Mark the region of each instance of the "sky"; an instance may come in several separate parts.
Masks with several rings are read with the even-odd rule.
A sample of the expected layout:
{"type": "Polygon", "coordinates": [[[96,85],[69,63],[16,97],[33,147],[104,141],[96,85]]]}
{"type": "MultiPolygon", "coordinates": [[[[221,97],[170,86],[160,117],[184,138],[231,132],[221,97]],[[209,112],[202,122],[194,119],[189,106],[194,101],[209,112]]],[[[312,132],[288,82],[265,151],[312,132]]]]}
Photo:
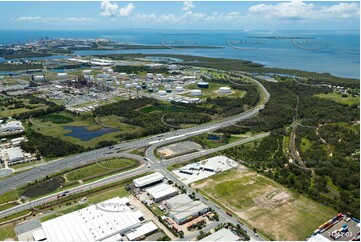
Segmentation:
{"type": "Polygon", "coordinates": [[[102,0],[104,1],[58,2],[47,1],[27,2],[0,2],[0,30],[108,30],[131,29],[198,29],[221,30],[324,30],[360,30],[360,7],[359,2],[316,2],[295,0],[282,2],[238,1],[226,2],[184,1],[165,1],[143,2],[139,1],[131,2],[102,0]]]}

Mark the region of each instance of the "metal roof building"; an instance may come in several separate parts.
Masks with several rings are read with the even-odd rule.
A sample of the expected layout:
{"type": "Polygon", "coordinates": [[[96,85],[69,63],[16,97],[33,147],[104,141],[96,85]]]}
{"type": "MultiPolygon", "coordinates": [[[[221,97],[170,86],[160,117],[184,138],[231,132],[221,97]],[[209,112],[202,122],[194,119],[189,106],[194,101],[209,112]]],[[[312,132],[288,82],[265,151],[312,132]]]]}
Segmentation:
{"type": "Polygon", "coordinates": [[[128,238],[128,240],[132,241],[137,240],[141,240],[143,236],[149,235],[149,234],[153,233],[158,230],[158,227],[151,221],[148,222],[143,224],[139,227],[135,229],[131,232],[124,235],[128,238]]]}
{"type": "Polygon", "coordinates": [[[24,160],[24,157],[22,152],[20,148],[18,147],[13,147],[15,148],[10,148],[6,149],[6,151],[8,158],[9,162],[14,162],[22,160],[24,160]]]}
{"type": "Polygon", "coordinates": [[[178,190],[173,187],[172,186],[165,183],[161,183],[161,184],[154,186],[150,188],[146,189],[146,191],[156,203],[163,200],[174,196],[178,194],[178,190]]]}
{"type": "Polygon", "coordinates": [[[184,194],[180,194],[180,195],[174,197],[166,201],[166,205],[170,208],[169,217],[171,217],[176,223],[181,224],[190,221],[195,218],[204,214],[209,211],[209,207],[207,205],[200,201],[194,201],[190,199],[188,195],[184,194]]]}
{"type": "Polygon", "coordinates": [[[235,241],[239,240],[239,237],[234,234],[229,230],[225,228],[222,228],[214,233],[200,240],[201,241],[235,241]]]}
{"type": "Polygon", "coordinates": [[[157,172],[156,172],[149,175],[144,176],[133,180],[134,185],[139,188],[145,187],[163,181],[164,177],[161,173],[157,172]]]}
{"type": "Polygon", "coordinates": [[[124,234],[130,230],[141,226],[142,213],[138,211],[134,212],[129,205],[129,199],[125,197],[123,198],[116,197],[105,201],[62,216],[45,222],[41,224],[43,230],[48,241],[88,241],[105,240],[111,238],[124,236],[124,234]]]}

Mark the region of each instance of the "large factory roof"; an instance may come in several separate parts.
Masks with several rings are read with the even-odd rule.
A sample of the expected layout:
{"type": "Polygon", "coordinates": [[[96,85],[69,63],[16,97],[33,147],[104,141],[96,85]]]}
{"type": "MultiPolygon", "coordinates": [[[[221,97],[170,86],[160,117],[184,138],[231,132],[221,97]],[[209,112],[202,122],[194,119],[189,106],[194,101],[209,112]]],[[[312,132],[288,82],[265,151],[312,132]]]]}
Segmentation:
{"type": "Polygon", "coordinates": [[[132,211],[130,207],[126,206],[130,199],[116,197],[105,201],[62,216],[45,222],[41,224],[48,241],[90,241],[103,240],[110,237],[141,225],[141,221],[139,219],[139,214],[132,211]]]}

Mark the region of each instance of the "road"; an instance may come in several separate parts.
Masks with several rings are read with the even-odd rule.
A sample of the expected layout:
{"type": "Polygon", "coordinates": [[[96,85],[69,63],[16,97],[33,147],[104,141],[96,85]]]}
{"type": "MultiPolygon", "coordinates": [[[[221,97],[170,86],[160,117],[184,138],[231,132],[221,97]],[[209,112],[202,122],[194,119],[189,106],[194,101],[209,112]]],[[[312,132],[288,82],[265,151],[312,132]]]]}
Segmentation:
{"type": "MultiPolygon", "coordinates": [[[[255,80],[254,81],[259,87],[265,97],[264,102],[256,107],[237,115],[229,117],[223,120],[204,124],[195,127],[180,129],[154,136],[130,141],[114,145],[114,149],[119,150],[137,149],[140,148],[155,144],[163,145],[168,143],[175,142],[207,132],[213,131],[221,128],[233,125],[238,122],[252,117],[258,114],[259,110],[263,109],[265,104],[269,99],[269,94],[262,84],[255,80]]],[[[37,167],[0,181],[0,195],[4,193],[18,188],[36,180],[40,180],[46,176],[53,174],[62,170],[74,168],[78,166],[93,162],[104,157],[109,150],[109,147],[106,147],[59,159],[39,167],[37,167]]]]}
{"type": "MultiPolygon", "coordinates": [[[[109,157],[119,156],[120,157],[135,159],[141,162],[141,166],[131,170],[119,173],[85,184],[67,190],[72,194],[84,191],[129,178],[149,172],[159,171],[167,178],[180,185],[185,187],[188,193],[195,193],[197,198],[202,201],[217,212],[221,222],[209,226],[204,229],[212,229],[220,223],[229,222],[237,224],[237,220],[227,215],[224,211],[217,207],[210,201],[182,182],[171,172],[165,168],[170,164],[179,163],[221,151],[232,147],[259,139],[268,136],[270,133],[262,133],[245,139],[212,149],[200,151],[164,161],[164,162],[157,159],[151,159],[149,158],[146,160],[141,156],[125,153],[119,153],[109,154],[109,157]]],[[[63,192],[57,192],[23,204],[18,205],[9,209],[0,212],[0,218],[1,218],[26,210],[33,209],[44,204],[57,200],[59,195],[63,193],[63,192]]],[[[243,226],[253,240],[266,240],[263,238],[254,236],[253,231],[249,228],[243,226]]],[[[194,235],[192,234],[180,240],[188,240],[190,236],[194,235]]],[[[199,234],[195,234],[195,237],[199,234]]]]}
{"type": "MultiPolygon", "coordinates": [[[[221,222],[230,222],[237,224],[237,220],[229,216],[222,210],[217,207],[195,191],[180,181],[170,172],[166,168],[168,165],[207,155],[267,136],[270,133],[264,133],[239,141],[216,148],[202,151],[167,160],[163,163],[154,156],[154,151],[157,147],[189,138],[197,135],[233,125],[238,122],[252,117],[258,114],[259,111],[264,108],[265,103],[269,101],[269,93],[259,81],[253,80],[262,89],[262,94],[265,98],[264,102],[256,107],[245,112],[225,119],[220,121],[203,124],[195,127],[180,129],[155,136],[135,140],[114,145],[114,148],[107,147],[90,151],[56,160],[14,176],[0,182],[0,194],[7,192],[25,185],[30,182],[43,178],[47,175],[53,174],[62,170],[74,168],[78,166],[96,162],[107,157],[120,156],[139,160],[142,164],[141,166],[131,170],[106,177],[93,182],[82,185],[69,189],[69,193],[76,193],[107,184],[122,180],[151,171],[159,171],[166,177],[179,184],[183,185],[189,193],[195,193],[196,197],[215,210],[219,215],[221,222]],[[148,160],[143,159],[143,157],[123,152],[128,150],[132,150],[149,146],[146,153],[148,160]]],[[[63,192],[58,192],[23,204],[22,204],[0,212],[0,218],[22,211],[34,208],[38,206],[55,200],[63,192]]],[[[243,226],[250,236],[252,240],[264,240],[264,238],[254,236],[253,231],[247,227],[243,226]]]]}

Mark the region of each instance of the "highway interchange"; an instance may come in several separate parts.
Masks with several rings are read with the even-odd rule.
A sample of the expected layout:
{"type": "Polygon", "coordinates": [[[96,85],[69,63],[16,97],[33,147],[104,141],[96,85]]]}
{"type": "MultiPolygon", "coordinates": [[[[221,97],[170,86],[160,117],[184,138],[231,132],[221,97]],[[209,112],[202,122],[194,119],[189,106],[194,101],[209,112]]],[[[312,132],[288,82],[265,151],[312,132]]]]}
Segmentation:
{"type": "MultiPolygon", "coordinates": [[[[261,138],[270,134],[264,133],[252,136],[248,138],[213,149],[204,150],[167,160],[161,161],[154,156],[155,149],[166,144],[173,143],[198,135],[236,124],[238,122],[255,116],[264,106],[269,99],[269,94],[262,84],[257,81],[252,79],[258,86],[265,98],[259,105],[245,112],[225,119],[220,121],[203,124],[195,127],[180,129],[154,136],[121,143],[110,147],[106,147],[63,158],[42,165],[8,178],[0,182],[0,194],[16,189],[36,180],[40,180],[46,176],[56,173],[63,170],[70,169],[83,165],[92,163],[105,158],[117,156],[135,159],[141,162],[141,166],[131,170],[116,174],[85,184],[69,189],[69,193],[76,193],[122,180],[153,171],[159,171],[168,179],[173,181],[180,185],[184,186],[188,193],[195,193],[196,197],[213,209],[218,213],[222,223],[229,222],[236,224],[240,223],[236,219],[227,215],[223,210],[216,206],[194,190],[182,182],[171,172],[165,168],[171,164],[183,162],[210,154],[261,138]],[[145,158],[128,152],[143,147],[147,147],[145,158]]],[[[18,205],[9,209],[0,212],[0,218],[26,210],[35,208],[43,204],[56,200],[58,195],[63,192],[57,192],[23,204],[18,205]]],[[[265,240],[263,237],[254,235],[253,230],[243,225],[242,228],[246,230],[250,236],[252,240],[265,240]]],[[[182,240],[188,240],[192,238],[186,237],[182,240]]],[[[214,227],[205,229],[210,230],[214,227]]]]}

